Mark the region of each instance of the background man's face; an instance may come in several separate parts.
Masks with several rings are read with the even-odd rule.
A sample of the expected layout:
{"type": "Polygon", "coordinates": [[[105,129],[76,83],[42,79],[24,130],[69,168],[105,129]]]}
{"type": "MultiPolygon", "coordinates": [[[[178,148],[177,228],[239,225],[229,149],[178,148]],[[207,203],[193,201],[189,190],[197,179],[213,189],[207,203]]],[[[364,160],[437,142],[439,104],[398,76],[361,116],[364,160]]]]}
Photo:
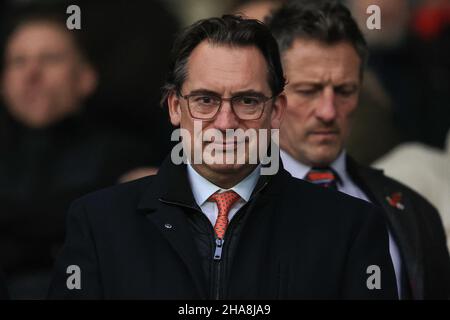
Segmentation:
{"type": "Polygon", "coordinates": [[[281,147],[292,156],[303,163],[313,166],[321,166],[328,165],[335,160],[343,148],[350,131],[350,118],[357,105],[360,85],[360,59],[353,47],[345,42],[332,45],[326,45],[315,41],[296,39],[290,49],[283,54],[283,65],[288,83],[286,87],[287,105],[286,112],[280,132],[281,147]]]}
{"type": "MultiPolygon", "coordinates": [[[[272,93],[268,83],[268,69],[264,57],[256,47],[232,47],[220,45],[212,45],[205,41],[195,48],[189,58],[187,67],[188,75],[181,89],[182,95],[187,95],[200,90],[205,90],[213,93],[218,96],[228,98],[246,92],[252,92],[261,94],[267,97],[271,97],[272,93]]],[[[284,95],[273,103],[271,100],[267,101],[261,118],[257,120],[242,120],[238,118],[231,108],[229,101],[223,101],[220,111],[213,121],[203,121],[203,132],[208,129],[215,129],[225,134],[227,129],[240,129],[244,130],[251,129],[267,129],[270,135],[270,128],[279,128],[280,119],[285,100],[284,95]]],[[[219,142],[202,142],[203,151],[208,145],[223,144],[225,151],[236,153],[239,143],[245,143],[247,151],[245,155],[246,159],[245,164],[234,163],[214,164],[207,164],[197,165],[198,169],[219,173],[233,173],[249,167],[248,162],[248,142],[219,141],[219,142]]],[[[188,130],[194,138],[194,120],[189,113],[187,103],[185,99],[178,97],[176,93],[172,93],[168,100],[171,120],[172,124],[188,130]]]]}
{"type": "Polygon", "coordinates": [[[46,126],[62,119],[67,115],[76,111],[80,106],[82,99],[93,91],[95,86],[95,73],[81,58],[73,41],[66,31],[59,26],[49,22],[30,22],[19,27],[11,36],[6,48],[4,70],[2,77],[2,88],[5,104],[11,114],[18,120],[28,126],[37,128],[46,126]]]}

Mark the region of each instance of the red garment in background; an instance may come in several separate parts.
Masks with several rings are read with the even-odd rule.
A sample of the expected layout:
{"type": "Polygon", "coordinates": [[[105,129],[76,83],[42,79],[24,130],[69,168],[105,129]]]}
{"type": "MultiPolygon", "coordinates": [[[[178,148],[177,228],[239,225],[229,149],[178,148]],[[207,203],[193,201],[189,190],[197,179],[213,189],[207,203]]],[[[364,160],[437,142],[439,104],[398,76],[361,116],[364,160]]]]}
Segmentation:
{"type": "Polygon", "coordinates": [[[413,29],[421,38],[425,40],[429,40],[433,39],[439,35],[444,28],[450,24],[450,3],[445,5],[437,6],[426,6],[418,9],[413,16],[412,25],[413,23],[413,29]]]}

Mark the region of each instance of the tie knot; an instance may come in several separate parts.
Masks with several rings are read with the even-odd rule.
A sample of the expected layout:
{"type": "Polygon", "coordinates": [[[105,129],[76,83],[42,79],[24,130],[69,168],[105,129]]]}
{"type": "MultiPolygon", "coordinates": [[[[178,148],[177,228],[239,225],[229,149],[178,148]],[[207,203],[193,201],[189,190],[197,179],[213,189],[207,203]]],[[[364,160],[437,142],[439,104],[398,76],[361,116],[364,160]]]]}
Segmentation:
{"type": "Polygon", "coordinates": [[[230,191],[226,191],[222,193],[216,193],[210,196],[209,201],[213,201],[216,202],[217,206],[222,209],[228,211],[235,202],[240,199],[240,196],[235,192],[231,190],[230,191]]]}
{"type": "Polygon", "coordinates": [[[232,190],[221,193],[215,193],[207,200],[216,202],[218,210],[218,214],[214,229],[218,238],[223,239],[226,230],[228,225],[228,216],[230,209],[234,203],[240,199],[239,195],[232,190]]]}
{"type": "Polygon", "coordinates": [[[324,187],[337,189],[337,182],[339,181],[339,177],[332,168],[328,167],[321,168],[317,168],[313,167],[308,173],[305,178],[305,180],[324,187]]]}

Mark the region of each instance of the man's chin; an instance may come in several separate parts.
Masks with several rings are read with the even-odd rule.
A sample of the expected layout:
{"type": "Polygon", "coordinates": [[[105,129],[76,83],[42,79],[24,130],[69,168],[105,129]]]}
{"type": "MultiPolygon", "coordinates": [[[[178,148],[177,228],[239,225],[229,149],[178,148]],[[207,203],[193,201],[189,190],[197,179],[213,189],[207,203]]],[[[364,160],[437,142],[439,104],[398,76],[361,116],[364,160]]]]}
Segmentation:
{"type": "Polygon", "coordinates": [[[331,146],[326,147],[324,146],[311,147],[312,150],[308,152],[302,153],[304,154],[301,158],[307,157],[303,162],[309,165],[314,166],[328,166],[337,159],[341,151],[341,148],[336,146],[331,147],[331,146]]]}
{"type": "Polygon", "coordinates": [[[235,173],[240,171],[249,166],[249,164],[239,164],[233,163],[235,164],[220,163],[222,164],[216,163],[212,163],[214,164],[204,164],[204,166],[206,166],[212,171],[219,173],[235,173]]]}
{"type": "Polygon", "coordinates": [[[42,128],[50,125],[55,122],[56,117],[51,109],[50,104],[45,101],[31,101],[28,105],[24,106],[22,102],[12,113],[18,119],[23,123],[32,128],[42,128]]]}

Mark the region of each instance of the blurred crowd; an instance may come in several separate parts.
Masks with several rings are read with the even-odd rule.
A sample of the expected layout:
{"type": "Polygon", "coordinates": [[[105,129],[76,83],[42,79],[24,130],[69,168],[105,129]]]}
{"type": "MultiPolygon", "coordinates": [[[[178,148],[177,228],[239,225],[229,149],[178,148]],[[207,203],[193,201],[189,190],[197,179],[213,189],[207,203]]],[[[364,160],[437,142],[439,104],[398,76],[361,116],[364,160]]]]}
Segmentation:
{"type": "MultiPolygon", "coordinates": [[[[263,21],[282,1],[257,0],[249,1],[172,0],[168,1],[63,1],[10,1],[0,2],[0,43],[1,47],[0,114],[0,269],[4,272],[12,298],[41,298],[45,296],[53,262],[64,238],[64,217],[69,205],[74,199],[100,188],[155,173],[160,163],[170,151],[171,126],[166,111],[159,106],[160,94],[173,37],[184,25],[201,18],[226,13],[238,13],[263,21]],[[66,7],[76,3],[81,9],[81,30],[68,30],[66,26],[66,7]]],[[[363,164],[374,164],[423,195],[439,209],[449,236],[450,228],[450,0],[342,0],[350,9],[364,32],[370,48],[370,55],[359,107],[354,115],[352,135],[347,150],[363,164]],[[381,30],[370,30],[365,26],[368,15],[366,8],[374,3],[381,7],[381,30]]]]}

